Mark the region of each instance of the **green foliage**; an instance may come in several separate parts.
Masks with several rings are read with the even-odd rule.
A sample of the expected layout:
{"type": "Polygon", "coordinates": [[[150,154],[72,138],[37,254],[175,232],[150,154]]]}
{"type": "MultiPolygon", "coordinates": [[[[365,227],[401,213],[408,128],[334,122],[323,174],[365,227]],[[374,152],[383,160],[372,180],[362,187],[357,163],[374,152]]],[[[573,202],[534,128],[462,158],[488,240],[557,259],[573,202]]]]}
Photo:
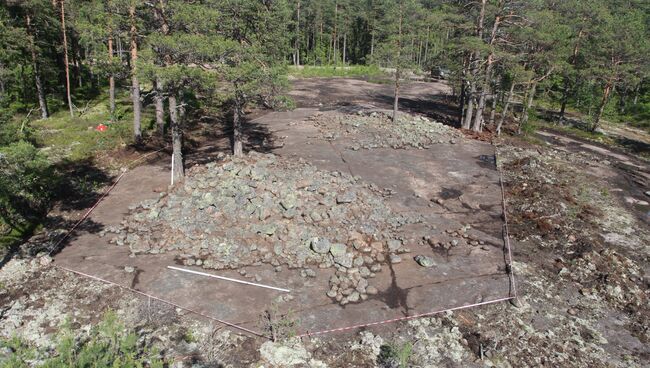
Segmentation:
{"type": "Polygon", "coordinates": [[[51,196],[49,189],[53,184],[53,172],[47,159],[31,144],[25,141],[19,141],[4,147],[0,147],[0,220],[12,229],[19,230],[24,230],[42,216],[48,207],[51,196]]]}
{"type": "MultiPolygon", "coordinates": [[[[97,104],[84,116],[72,118],[63,111],[46,120],[39,120],[31,124],[35,128],[34,138],[39,145],[50,147],[49,154],[54,160],[66,159],[75,161],[87,159],[102,151],[109,151],[124,145],[131,141],[132,127],[127,119],[108,124],[110,115],[103,104],[97,104]],[[100,123],[106,124],[110,127],[104,132],[99,132],[94,129],[100,123]]],[[[126,113],[123,108],[118,108],[114,117],[131,117],[130,111],[126,113]]],[[[147,116],[150,111],[142,116],[147,116]]]]}
{"type": "Polygon", "coordinates": [[[380,348],[380,353],[377,358],[379,366],[384,367],[392,367],[407,368],[410,359],[413,351],[413,347],[411,343],[407,341],[401,345],[395,344],[382,345],[380,348]]]}
{"type": "MultiPolygon", "coordinates": [[[[98,154],[121,147],[130,142],[132,127],[129,122],[115,120],[110,124],[107,101],[101,100],[88,106],[84,115],[71,118],[66,111],[57,112],[48,119],[33,120],[33,114],[29,118],[22,114],[16,113],[0,121],[0,246],[5,246],[22,240],[36,229],[55,201],[64,198],[69,201],[69,197],[82,198],[95,192],[104,175],[88,163],[98,154]],[[94,129],[100,123],[109,124],[109,129],[103,133],[94,129]],[[75,166],[79,166],[79,173],[75,172],[75,166]]],[[[118,105],[116,117],[130,118],[130,111],[122,105],[118,105]]],[[[3,110],[7,115],[11,115],[9,108],[3,110]]],[[[148,116],[152,113],[147,110],[144,116],[148,116]]]]}
{"type": "Polygon", "coordinates": [[[0,368],[34,367],[35,358],[42,358],[36,366],[44,368],[113,368],[117,367],[124,368],[163,368],[163,362],[155,351],[139,347],[137,335],[131,331],[127,331],[114,312],[108,312],[100,323],[91,330],[88,336],[75,336],[69,324],[64,325],[57,338],[57,347],[55,352],[48,357],[42,357],[44,352],[38,352],[17,338],[0,341],[0,346],[9,349],[12,353],[8,356],[0,357],[0,368]]]}
{"type": "Polygon", "coordinates": [[[295,312],[291,308],[287,311],[281,311],[281,310],[277,303],[272,303],[270,307],[262,317],[261,323],[264,330],[268,331],[275,341],[284,341],[292,338],[297,335],[297,331],[300,326],[301,321],[296,317],[295,312]]]}

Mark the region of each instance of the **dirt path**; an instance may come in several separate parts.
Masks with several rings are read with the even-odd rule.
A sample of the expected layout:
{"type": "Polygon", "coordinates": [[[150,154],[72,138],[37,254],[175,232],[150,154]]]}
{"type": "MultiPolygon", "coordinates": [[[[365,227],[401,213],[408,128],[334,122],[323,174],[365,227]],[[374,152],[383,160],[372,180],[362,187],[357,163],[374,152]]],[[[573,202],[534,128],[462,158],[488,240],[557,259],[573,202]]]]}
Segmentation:
{"type": "MultiPolygon", "coordinates": [[[[496,299],[508,296],[510,284],[505,269],[501,225],[500,190],[495,166],[488,158],[494,155],[494,148],[487,143],[465,140],[456,144],[440,144],[428,149],[381,149],[352,151],[345,149],[346,141],[331,142],[318,138],[317,129],[307,118],[319,111],[315,108],[300,108],[293,111],[269,113],[251,123],[267,132],[272,143],[265,150],[287,157],[307,160],[322,169],[349,172],[363,180],[396,191],[389,201],[393,209],[421,214],[425,222],[407,227],[402,235],[409,243],[410,253],[404,255],[403,261],[378,274],[373,283],[379,290],[378,295],[363,302],[342,307],[325,296],[331,271],[317,270],[316,278],[305,278],[293,269],[276,273],[270,265],[246,268],[248,275],[258,274],[265,283],[292,289],[292,299],[281,305],[282,311],[292,310],[301,321],[299,333],[381,320],[496,299]],[[444,253],[419,243],[423,236],[431,236],[443,242],[452,241],[450,234],[466,225],[471,225],[469,236],[483,242],[479,247],[464,243],[444,253]],[[420,268],[411,257],[421,254],[431,256],[437,264],[431,268],[420,268]],[[439,204],[431,200],[443,198],[439,204]]],[[[278,292],[179,273],[165,268],[175,263],[173,254],[130,257],[128,248],[109,244],[108,237],[101,237],[96,233],[103,227],[119,224],[131,205],[156,196],[161,188],[166,188],[169,178],[166,164],[141,166],[128,173],[89,219],[98,225],[94,231],[78,234],[56,258],[56,263],[150,293],[212,316],[259,330],[259,317],[279,295],[278,292]],[[126,266],[135,270],[127,273],[126,266]]],[[[316,94],[324,93],[334,100],[350,98],[350,93],[368,92],[363,99],[384,103],[377,95],[385,92],[385,86],[371,85],[357,81],[339,80],[346,92],[328,91],[328,83],[316,94]],[[350,90],[344,85],[356,85],[358,90],[350,90]]],[[[442,90],[435,84],[418,83],[410,93],[413,99],[426,99],[442,90]]],[[[296,87],[298,91],[307,86],[317,91],[318,81],[304,81],[296,87]]],[[[242,279],[237,271],[225,271],[218,274],[242,279]]],[[[347,108],[364,106],[347,104],[347,108]]]]}

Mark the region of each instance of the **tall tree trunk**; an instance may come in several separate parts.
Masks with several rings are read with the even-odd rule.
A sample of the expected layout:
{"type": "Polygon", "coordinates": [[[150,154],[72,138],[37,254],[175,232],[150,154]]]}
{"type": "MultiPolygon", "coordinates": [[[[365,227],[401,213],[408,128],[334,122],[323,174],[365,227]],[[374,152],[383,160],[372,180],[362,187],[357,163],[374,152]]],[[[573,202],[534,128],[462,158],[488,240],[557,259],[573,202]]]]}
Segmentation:
{"type": "Polygon", "coordinates": [[[626,98],[628,95],[628,89],[626,88],[622,91],[618,88],[615,92],[618,94],[619,98],[619,102],[618,103],[619,107],[619,111],[620,115],[625,113],[626,103],[626,98]]]}
{"type": "Polygon", "coordinates": [[[343,38],[343,49],[342,53],[343,59],[343,64],[345,67],[346,63],[347,39],[347,33],[344,33],[343,38]]]}
{"type": "MultiPolygon", "coordinates": [[[[476,79],[477,79],[478,70],[477,66],[473,65],[476,61],[480,60],[480,51],[475,51],[470,57],[469,65],[470,69],[470,74],[469,83],[470,85],[467,103],[467,107],[463,124],[463,129],[470,129],[472,125],[472,121],[474,110],[474,106],[476,103],[477,83],[476,79]]],[[[487,0],[481,0],[481,9],[479,13],[479,18],[478,18],[476,31],[479,42],[483,42],[483,33],[485,14],[485,9],[487,0]]]]}
{"type": "Polygon", "coordinates": [[[235,99],[233,109],[233,154],[235,157],[239,157],[243,156],[243,152],[242,131],[241,122],[242,114],[241,99],[238,91],[235,99]]]}
{"type": "Polygon", "coordinates": [[[465,115],[462,127],[464,129],[470,129],[473,115],[474,109],[476,90],[476,83],[470,80],[470,89],[467,98],[467,107],[465,111],[465,115]]]}
{"type": "MultiPolygon", "coordinates": [[[[73,49],[73,62],[75,66],[75,70],[79,89],[80,88],[84,88],[83,87],[82,64],[81,64],[80,60],[82,56],[83,55],[77,54],[80,51],[74,51],[73,49]]],[[[75,45],[74,41],[72,44],[75,45]]]]}
{"type": "Polygon", "coordinates": [[[46,99],[44,89],[42,82],[41,77],[36,50],[34,35],[31,25],[31,17],[28,13],[26,16],[27,27],[27,31],[29,39],[29,46],[31,57],[32,65],[34,72],[35,83],[39,105],[41,113],[41,118],[46,120],[49,116],[49,113],[46,99]]]}
{"type": "MultiPolygon", "coordinates": [[[[373,24],[373,28],[371,32],[371,36],[370,53],[371,59],[372,59],[374,52],[375,34],[374,26],[373,24]]],[[[374,21],[373,19],[373,23],[374,25],[374,21]]]]}
{"type": "MultiPolygon", "coordinates": [[[[570,90],[569,77],[565,75],[564,79],[563,92],[561,101],[560,116],[560,120],[564,118],[570,90]]],[[[581,39],[584,34],[583,30],[581,29],[578,34],[576,42],[573,51],[570,64],[574,69],[577,62],[577,58],[579,51],[581,39]]],[[[578,78],[576,74],[576,83],[578,78]]]]}
{"type": "Polygon", "coordinates": [[[141,134],[141,112],[140,91],[140,87],[137,74],[137,61],[138,57],[137,42],[137,32],[135,14],[135,2],[132,0],[129,7],[130,27],[130,37],[131,73],[132,87],[133,119],[134,140],[136,144],[140,142],[142,137],[141,134]]]}
{"type": "Polygon", "coordinates": [[[182,180],[184,176],[184,170],[182,148],[182,129],[181,122],[178,115],[177,104],[177,100],[175,95],[171,94],[168,98],[171,133],[172,137],[172,148],[173,164],[172,168],[173,172],[173,178],[174,182],[182,180]]]}
{"type": "Polygon", "coordinates": [[[425,42],[423,60],[423,64],[424,62],[425,66],[428,59],[429,43],[430,34],[430,30],[429,26],[427,26],[427,30],[425,42]]]}
{"type": "Polygon", "coordinates": [[[490,115],[488,123],[489,125],[493,125],[495,121],[496,107],[497,107],[498,95],[495,90],[495,92],[492,96],[492,103],[490,111],[490,115]]]}
{"type": "Polygon", "coordinates": [[[561,120],[564,118],[566,109],[568,103],[569,91],[569,80],[568,76],[564,76],[563,87],[563,91],[561,101],[561,105],[560,109],[559,118],[561,120]]]}
{"type": "MultiPolygon", "coordinates": [[[[318,43],[315,49],[318,51],[319,57],[320,55],[320,47],[322,47],[323,29],[323,25],[322,18],[320,22],[319,34],[318,43]]],[[[324,64],[324,60],[320,59],[320,65],[322,65],[324,64]]],[[[314,59],[314,63],[316,59],[316,57],[315,56],[314,59]]],[[[326,52],[329,53],[329,50],[326,52]]]]}
{"type": "Polygon", "coordinates": [[[518,134],[521,134],[522,130],[522,127],[526,125],[529,119],[529,112],[532,106],[534,98],[536,91],[537,81],[532,79],[529,83],[529,88],[524,104],[522,114],[518,128],[518,134]]]}
{"type": "Polygon", "coordinates": [[[613,86],[612,79],[608,80],[603,89],[603,95],[600,102],[598,110],[591,128],[592,131],[596,131],[598,128],[605,108],[608,102],[613,86]]]}
{"type": "Polygon", "coordinates": [[[332,40],[333,44],[332,48],[334,65],[338,64],[337,54],[338,44],[337,39],[338,41],[337,34],[338,10],[338,2],[335,2],[335,14],[332,40]]]}
{"type": "Polygon", "coordinates": [[[472,130],[479,133],[482,129],[483,118],[483,114],[485,106],[486,97],[488,92],[489,86],[486,84],[484,84],[479,97],[472,127],[472,130]]]}
{"type": "MultiPolygon", "coordinates": [[[[0,101],[2,101],[6,96],[6,83],[4,79],[2,78],[0,78],[0,101]]],[[[0,65],[0,74],[4,74],[5,69],[1,62],[0,65]]]]}
{"type": "Polygon", "coordinates": [[[498,124],[496,128],[497,135],[500,135],[502,127],[508,112],[512,99],[514,95],[514,91],[515,85],[514,81],[513,81],[510,88],[500,119],[498,124]]]}
{"type": "Polygon", "coordinates": [[[396,123],[398,111],[400,79],[401,69],[401,63],[402,41],[402,33],[403,11],[402,4],[400,1],[399,10],[399,16],[398,31],[397,46],[396,50],[397,54],[397,62],[395,74],[394,93],[394,99],[392,121],[396,123]]]}
{"type": "Polygon", "coordinates": [[[70,115],[72,118],[74,115],[73,110],[73,106],[71,96],[70,76],[69,65],[68,48],[67,37],[67,33],[65,23],[65,11],[64,0],[58,0],[60,8],[60,15],[63,43],[64,62],[66,83],[66,87],[67,99],[70,115]]]}
{"type": "Polygon", "coordinates": [[[396,70],[395,76],[394,87],[394,100],[393,107],[392,122],[396,122],[397,118],[399,101],[400,78],[400,70],[399,66],[396,70]]]}
{"type": "Polygon", "coordinates": [[[299,0],[297,4],[297,14],[296,31],[295,52],[295,64],[296,66],[300,65],[300,15],[301,1],[299,0]]]}
{"type": "Polygon", "coordinates": [[[155,102],[155,111],[156,125],[159,133],[162,137],[164,134],[165,125],[164,114],[164,104],[163,87],[158,77],[156,77],[154,81],[155,97],[154,96],[155,102]]]}
{"type": "Polygon", "coordinates": [[[461,82],[459,101],[459,110],[460,118],[458,124],[462,127],[463,125],[465,114],[466,100],[466,83],[464,79],[462,79],[461,82]]]}
{"type": "MultiPolygon", "coordinates": [[[[487,58],[487,62],[484,79],[478,103],[476,114],[472,129],[477,132],[482,131],[483,115],[487,94],[490,88],[491,76],[494,55],[491,50],[487,58]]],[[[490,37],[489,45],[491,48],[494,44],[501,17],[496,14],[490,37]]],[[[503,5],[503,2],[500,2],[500,9],[503,5]]]]}
{"type": "MultiPolygon", "coordinates": [[[[111,72],[109,76],[109,104],[110,118],[112,122],[114,120],[115,110],[115,78],[113,73],[111,72]]],[[[112,28],[109,27],[108,34],[108,53],[109,61],[112,65],[113,57],[113,41],[112,28]]]]}

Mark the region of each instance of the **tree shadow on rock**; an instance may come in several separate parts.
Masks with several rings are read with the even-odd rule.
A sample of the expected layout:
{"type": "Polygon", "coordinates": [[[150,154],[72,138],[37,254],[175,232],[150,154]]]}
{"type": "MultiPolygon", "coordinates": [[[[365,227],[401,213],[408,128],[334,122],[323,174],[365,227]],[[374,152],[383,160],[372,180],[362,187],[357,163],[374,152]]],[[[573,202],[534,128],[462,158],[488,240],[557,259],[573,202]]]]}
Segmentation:
{"type": "Polygon", "coordinates": [[[49,216],[42,221],[43,229],[26,240],[21,243],[17,243],[8,250],[0,260],[0,269],[12,259],[17,256],[24,257],[33,257],[44,253],[52,256],[58,253],[64,248],[84,233],[98,233],[104,229],[104,225],[91,220],[92,219],[86,219],[77,225],[80,220],[70,219],[66,219],[61,216],[58,215],[54,216],[49,216]],[[76,224],[74,231],[71,231],[76,224]]]}
{"type": "MultiPolygon", "coordinates": [[[[422,115],[439,122],[456,128],[460,127],[458,109],[457,104],[453,97],[445,94],[432,94],[422,98],[418,98],[400,97],[398,101],[400,111],[409,113],[422,115]]],[[[388,108],[392,108],[394,100],[394,95],[390,94],[378,93],[373,97],[382,104],[387,106],[388,108]]]]}

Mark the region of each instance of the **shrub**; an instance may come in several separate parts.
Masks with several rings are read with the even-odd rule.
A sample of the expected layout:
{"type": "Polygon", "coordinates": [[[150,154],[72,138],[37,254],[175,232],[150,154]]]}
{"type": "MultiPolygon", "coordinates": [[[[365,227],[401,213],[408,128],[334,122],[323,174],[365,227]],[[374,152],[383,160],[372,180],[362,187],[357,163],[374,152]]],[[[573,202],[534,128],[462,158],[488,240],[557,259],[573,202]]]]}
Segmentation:
{"type": "Polygon", "coordinates": [[[52,355],[41,360],[36,364],[39,353],[19,339],[15,338],[0,342],[0,347],[11,352],[7,357],[0,356],[0,368],[19,368],[31,366],[36,366],[46,368],[108,368],[115,367],[126,368],[163,367],[163,362],[156,353],[147,348],[139,348],[137,335],[133,332],[126,329],[123,324],[119,322],[114,312],[108,312],[100,323],[91,330],[88,336],[82,337],[75,337],[68,323],[59,334],[56,351],[52,355]]]}
{"type": "Polygon", "coordinates": [[[25,141],[18,141],[0,149],[0,220],[14,230],[21,230],[40,219],[47,209],[51,198],[51,192],[48,188],[52,186],[53,171],[49,162],[32,144],[25,141]]]}

